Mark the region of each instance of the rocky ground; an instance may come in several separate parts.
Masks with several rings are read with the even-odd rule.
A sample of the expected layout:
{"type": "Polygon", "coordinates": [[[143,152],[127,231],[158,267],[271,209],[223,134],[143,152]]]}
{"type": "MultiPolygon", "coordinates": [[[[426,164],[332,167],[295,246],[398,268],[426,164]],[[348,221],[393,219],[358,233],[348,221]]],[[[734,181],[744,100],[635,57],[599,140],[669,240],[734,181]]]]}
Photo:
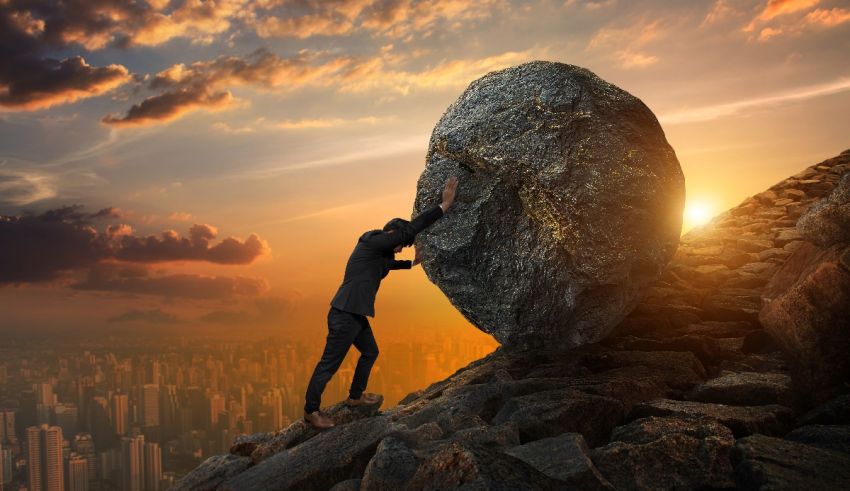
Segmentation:
{"type": "Polygon", "coordinates": [[[380,405],[353,409],[338,405],[323,409],[338,421],[337,427],[318,432],[301,420],[280,431],[238,437],[228,454],[211,457],[174,486],[175,490],[323,489],[344,490],[449,489],[850,489],[850,390],[816,406],[798,396],[782,352],[758,323],[762,289],[779,267],[803,242],[794,225],[812,203],[830,193],[842,173],[850,170],[849,151],[808,168],[714,218],[711,223],[684,235],[675,257],[638,307],[602,342],[563,352],[497,350],[443,380],[407,396],[398,406],[380,411],[380,405]]]}

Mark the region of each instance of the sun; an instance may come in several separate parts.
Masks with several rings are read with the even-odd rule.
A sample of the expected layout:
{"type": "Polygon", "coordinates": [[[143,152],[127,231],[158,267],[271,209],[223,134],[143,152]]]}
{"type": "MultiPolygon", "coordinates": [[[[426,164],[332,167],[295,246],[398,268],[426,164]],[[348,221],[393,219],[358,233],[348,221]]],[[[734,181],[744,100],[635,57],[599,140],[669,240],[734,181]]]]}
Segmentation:
{"type": "Polygon", "coordinates": [[[683,225],[683,232],[686,232],[691,229],[708,223],[715,214],[714,206],[708,200],[700,200],[688,201],[685,206],[683,225]]]}

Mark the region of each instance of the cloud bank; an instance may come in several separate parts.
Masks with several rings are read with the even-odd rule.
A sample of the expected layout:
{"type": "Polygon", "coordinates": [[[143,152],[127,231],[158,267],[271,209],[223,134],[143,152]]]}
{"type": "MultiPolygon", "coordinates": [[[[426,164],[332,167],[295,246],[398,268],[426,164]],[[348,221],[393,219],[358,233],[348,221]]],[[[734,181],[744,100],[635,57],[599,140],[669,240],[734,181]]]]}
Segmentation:
{"type": "Polygon", "coordinates": [[[270,252],[269,244],[254,233],[243,239],[228,237],[214,243],[218,233],[214,226],[195,223],[184,237],[171,229],[158,235],[140,236],[133,233],[132,227],[123,223],[108,225],[100,232],[93,226],[103,221],[120,219],[120,211],[114,208],[106,208],[94,213],[83,212],[80,206],[67,206],[35,214],[25,214],[17,216],[0,216],[0,285],[47,282],[85,271],[87,279],[71,284],[74,289],[161,295],[188,298],[225,298],[242,295],[255,296],[268,289],[264,279],[178,274],[152,275],[148,268],[152,264],[179,261],[197,261],[225,265],[245,265],[270,252]]]}

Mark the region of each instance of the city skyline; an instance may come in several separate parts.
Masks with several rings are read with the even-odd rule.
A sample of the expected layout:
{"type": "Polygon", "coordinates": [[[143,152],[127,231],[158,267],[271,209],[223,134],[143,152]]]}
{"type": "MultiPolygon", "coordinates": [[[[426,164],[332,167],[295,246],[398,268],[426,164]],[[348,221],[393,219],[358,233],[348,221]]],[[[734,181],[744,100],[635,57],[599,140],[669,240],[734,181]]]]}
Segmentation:
{"type": "MultiPolygon", "coordinates": [[[[50,476],[70,490],[72,481],[81,490],[115,489],[160,491],[211,455],[226,453],[237,435],[279,431],[302,416],[306,383],[320,354],[314,349],[317,339],[257,336],[250,338],[223,334],[202,339],[187,335],[81,337],[75,340],[6,337],[7,343],[0,347],[0,466],[8,484],[19,485],[50,476]],[[52,429],[62,471],[43,472],[41,436],[45,427],[52,429]],[[38,436],[36,445],[27,444],[30,433],[38,436]],[[79,460],[85,461],[85,478],[79,460]],[[34,457],[36,466],[27,465],[34,457]]],[[[464,335],[448,338],[432,332],[428,337],[407,331],[403,341],[383,343],[386,350],[373,369],[369,390],[384,394],[386,408],[397,405],[405,396],[447,376],[496,349],[490,337],[464,335]]],[[[356,350],[351,351],[321,398],[324,407],[345,399],[356,362],[356,350]]]]}

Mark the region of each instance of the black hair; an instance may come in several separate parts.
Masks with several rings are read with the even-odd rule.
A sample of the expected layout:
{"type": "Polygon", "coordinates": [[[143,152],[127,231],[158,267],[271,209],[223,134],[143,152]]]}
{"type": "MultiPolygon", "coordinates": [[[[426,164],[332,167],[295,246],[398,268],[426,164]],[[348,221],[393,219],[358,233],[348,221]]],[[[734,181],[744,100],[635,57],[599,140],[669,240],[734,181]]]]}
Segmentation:
{"type": "Polygon", "coordinates": [[[401,218],[393,218],[384,225],[383,231],[387,232],[391,230],[398,230],[403,226],[409,223],[409,221],[401,218]]]}
{"type": "MultiPolygon", "coordinates": [[[[387,222],[383,227],[383,231],[388,232],[392,230],[397,231],[405,225],[410,223],[409,221],[401,218],[396,217],[387,222]]],[[[402,245],[409,246],[413,244],[412,240],[402,245]]]]}

